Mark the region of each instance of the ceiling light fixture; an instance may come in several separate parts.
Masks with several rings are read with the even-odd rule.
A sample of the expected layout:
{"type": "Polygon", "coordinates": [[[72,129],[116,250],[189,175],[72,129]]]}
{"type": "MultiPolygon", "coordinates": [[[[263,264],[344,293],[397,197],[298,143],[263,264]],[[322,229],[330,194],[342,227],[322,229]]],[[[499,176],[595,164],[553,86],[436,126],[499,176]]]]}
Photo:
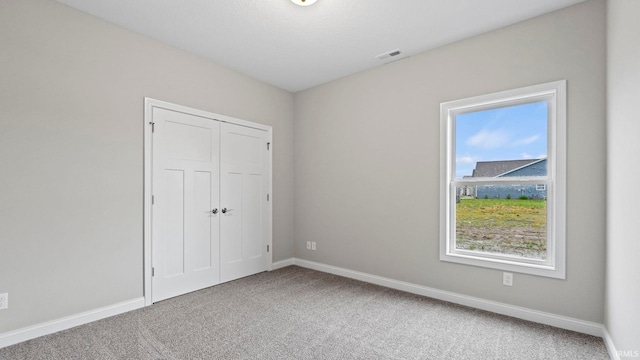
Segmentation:
{"type": "Polygon", "coordinates": [[[313,4],[318,0],[290,0],[295,4],[301,6],[308,6],[313,4]]]}

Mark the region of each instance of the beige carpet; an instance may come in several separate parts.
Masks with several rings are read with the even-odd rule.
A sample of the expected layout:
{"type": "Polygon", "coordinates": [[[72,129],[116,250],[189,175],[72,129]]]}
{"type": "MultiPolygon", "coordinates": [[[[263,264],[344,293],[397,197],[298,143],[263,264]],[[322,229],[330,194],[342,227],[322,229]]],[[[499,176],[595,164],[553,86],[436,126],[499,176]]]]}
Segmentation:
{"type": "Polygon", "coordinates": [[[474,359],[609,359],[603,340],[599,338],[524,321],[452,304],[298,267],[290,267],[252,276],[164,301],[145,308],[5,348],[0,350],[0,359],[474,359]]]}

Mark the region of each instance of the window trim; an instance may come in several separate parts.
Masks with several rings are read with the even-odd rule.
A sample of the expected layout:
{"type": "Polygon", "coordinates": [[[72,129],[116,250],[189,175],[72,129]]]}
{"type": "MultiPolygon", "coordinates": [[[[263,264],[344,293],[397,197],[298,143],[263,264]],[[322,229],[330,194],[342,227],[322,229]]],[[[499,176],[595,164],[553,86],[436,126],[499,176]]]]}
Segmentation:
{"type": "MultiPolygon", "coordinates": [[[[440,108],[441,121],[440,128],[441,145],[440,158],[441,189],[440,200],[440,260],[443,261],[554,278],[566,279],[566,135],[566,80],[552,82],[441,103],[440,108]],[[541,98],[547,100],[549,105],[548,110],[549,116],[548,127],[547,177],[541,181],[538,176],[531,183],[545,183],[547,192],[547,217],[548,239],[546,260],[529,259],[515,256],[484,253],[470,250],[454,249],[455,217],[456,196],[455,191],[456,182],[452,177],[455,173],[455,140],[454,117],[459,114],[540,101],[541,98]]],[[[478,184],[490,182],[502,183],[515,180],[514,178],[502,179],[479,179],[478,184]]]]}

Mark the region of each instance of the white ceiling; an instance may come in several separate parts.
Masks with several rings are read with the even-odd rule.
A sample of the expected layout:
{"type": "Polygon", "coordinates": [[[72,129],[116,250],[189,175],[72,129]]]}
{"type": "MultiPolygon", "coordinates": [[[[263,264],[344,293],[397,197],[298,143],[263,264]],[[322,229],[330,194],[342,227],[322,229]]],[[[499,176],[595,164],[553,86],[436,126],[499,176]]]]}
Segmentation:
{"type": "Polygon", "coordinates": [[[585,0],[319,0],[312,6],[300,7],[287,0],[56,0],[62,3],[208,59],[288,91],[295,92],[386,63],[578,3],[585,0]],[[381,61],[374,56],[400,49],[401,55],[381,61]]]}

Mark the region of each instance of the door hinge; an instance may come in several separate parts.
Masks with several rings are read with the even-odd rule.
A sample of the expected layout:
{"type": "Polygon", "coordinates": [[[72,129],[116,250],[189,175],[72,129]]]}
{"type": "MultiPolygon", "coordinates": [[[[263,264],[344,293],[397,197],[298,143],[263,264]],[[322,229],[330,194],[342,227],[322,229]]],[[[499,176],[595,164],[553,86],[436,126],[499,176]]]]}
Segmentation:
{"type": "Polygon", "coordinates": [[[152,277],[155,276],[155,269],[156,268],[152,267],[152,272],[151,270],[152,274],[151,273],[152,277]]]}
{"type": "Polygon", "coordinates": [[[270,248],[269,244],[268,246],[267,244],[267,252],[269,252],[270,248]]]}
{"type": "Polygon", "coordinates": [[[270,142],[267,142],[267,150],[270,150],[270,142]]]}
{"type": "Polygon", "coordinates": [[[149,122],[150,126],[151,124],[152,129],[152,133],[155,132],[155,123],[153,122],[149,122]]]}
{"type": "Polygon", "coordinates": [[[155,202],[155,199],[153,195],[152,196],[152,206],[155,202]]]}
{"type": "Polygon", "coordinates": [[[270,197],[268,193],[267,196],[267,201],[269,201],[270,197]]]}

